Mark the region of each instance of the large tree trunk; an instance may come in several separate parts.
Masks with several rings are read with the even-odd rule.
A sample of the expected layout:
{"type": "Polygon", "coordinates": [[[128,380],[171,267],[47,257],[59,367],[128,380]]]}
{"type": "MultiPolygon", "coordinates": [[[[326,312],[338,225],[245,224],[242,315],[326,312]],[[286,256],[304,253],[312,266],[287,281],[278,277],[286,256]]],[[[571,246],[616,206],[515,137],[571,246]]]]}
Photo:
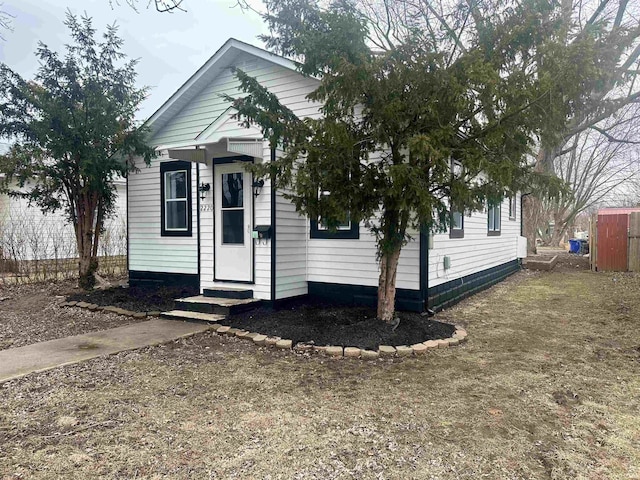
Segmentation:
{"type": "Polygon", "coordinates": [[[95,273],[98,267],[97,258],[94,254],[94,223],[96,212],[97,203],[93,195],[86,193],[81,195],[78,201],[78,211],[75,231],[79,258],[79,287],[85,289],[90,289],[94,287],[96,281],[95,277],[95,273]]]}
{"type": "Polygon", "coordinates": [[[393,323],[395,318],[396,275],[400,253],[400,247],[396,250],[383,253],[380,260],[380,272],[378,294],[377,317],[381,320],[388,323],[393,323]]]}
{"type": "Polygon", "coordinates": [[[536,241],[537,239],[537,232],[538,218],[540,209],[539,200],[531,194],[523,198],[523,231],[524,235],[527,239],[527,254],[537,254],[537,249],[536,241]]]}

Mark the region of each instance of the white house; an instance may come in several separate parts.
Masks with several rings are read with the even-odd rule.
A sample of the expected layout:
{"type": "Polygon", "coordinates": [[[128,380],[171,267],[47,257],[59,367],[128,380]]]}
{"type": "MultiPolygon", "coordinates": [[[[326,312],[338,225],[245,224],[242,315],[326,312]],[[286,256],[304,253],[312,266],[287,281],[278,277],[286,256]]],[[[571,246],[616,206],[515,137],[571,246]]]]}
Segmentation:
{"type": "MultiPolygon", "coordinates": [[[[242,167],[243,162],[267,162],[280,152],[271,150],[258,128],[243,128],[232,117],[234,111],[221,94],[238,95],[238,84],[229,67],[236,66],[256,78],[300,117],[319,116],[318,106],[304,97],[317,87],[317,80],[299,75],[293,62],[231,38],[148,120],[152,144],[160,154],[149,167],[139,164],[140,170],[128,177],[129,270],[130,284],[159,283],[189,285],[209,294],[235,288],[248,292],[255,298],[274,302],[305,295],[355,303],[375,303],[378,280],[375,240],[364,226],[348,224],[334,233],[323,230],[314,222],[297,214],[292,204],[271,188],[269,181],[258,183],[242,167]]],[[[522,246],[520,196],[512,200],[506,199],[499,208],[457,218],[457,226],[450,233],[433,235],[419,234],[402,250],[397,277],[397,308],[421,311],[428,306],[441,308],[502,279],[518,269],[522,246]]]]}

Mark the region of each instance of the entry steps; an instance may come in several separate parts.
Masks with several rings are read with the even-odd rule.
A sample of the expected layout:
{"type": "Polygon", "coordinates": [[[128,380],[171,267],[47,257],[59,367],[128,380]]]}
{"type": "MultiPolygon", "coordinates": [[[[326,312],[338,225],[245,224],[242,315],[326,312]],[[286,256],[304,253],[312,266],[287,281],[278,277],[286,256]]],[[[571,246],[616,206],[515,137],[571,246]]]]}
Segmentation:
{"type": "Polygon", "coordinates": [[[262,300],[253,299],[253,291],[240,289],[228,288],[218,288],[214,289],[204,289],[203,294],[195,296],[177,299],[175,301],[175,309],[166,312],[162,312],[160,316],[164,318],[182,320],[190,320],[212,322],[217,322],[223,320],[228,315],[250,310],[259,306],[262,300]]]}

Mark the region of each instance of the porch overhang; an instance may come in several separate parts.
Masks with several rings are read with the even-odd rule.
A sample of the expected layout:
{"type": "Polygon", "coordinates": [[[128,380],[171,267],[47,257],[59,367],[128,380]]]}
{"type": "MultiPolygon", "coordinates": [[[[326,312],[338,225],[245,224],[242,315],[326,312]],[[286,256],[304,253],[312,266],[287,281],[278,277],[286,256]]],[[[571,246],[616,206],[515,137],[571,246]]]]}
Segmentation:
{"type": "Polygon", "coordinates": [[[238,122],[235,115],[236,111],[233,107],[229,107],[197,135],[194,139],[174,144],[156,146],[157,151],[168,151],[168,156],[175,159],[201,163],[206,163],[206,146],[212,146],[223,147],[227,152],[262,158],[264,153],[264,137],[261,130],[255,125],[246,126],[238,122]]]}

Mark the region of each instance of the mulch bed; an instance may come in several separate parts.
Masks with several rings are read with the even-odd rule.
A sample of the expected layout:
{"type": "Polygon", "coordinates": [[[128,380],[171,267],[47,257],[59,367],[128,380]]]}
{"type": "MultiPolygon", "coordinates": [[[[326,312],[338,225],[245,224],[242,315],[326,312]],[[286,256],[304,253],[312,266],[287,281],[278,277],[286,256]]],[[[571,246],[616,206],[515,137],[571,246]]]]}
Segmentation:
{"type": "Polygon", "coordinates": [[[292,340],[294,345],[298,342],[310,343],[320,346],[329,345],[358,347],[375,351],[379,345],[411,345],[431,340],[451,337],[455,330],[453,325],[430,320],[425,316],[412,312],[398,312],[401,321],[395,330],[389,325],[377,319],[375,310],[367,307],[344,307],[306,301],[298,301],[283,309],[275,310],[266,307],[230,316],[225,323],[235,327],[271,336],[277,336],[292,340]]]}
{"type": "Polygon", "coordinates": [[[135,311],[161,311],[172,310],[174,307],[174,300],[179,298],[197,295],[197,290],[180,287],[116,287],[84,293],[77,293],[67,297],[67,301],[82,301],[103,306],[109,305],[128,310],[135,311]]]}

